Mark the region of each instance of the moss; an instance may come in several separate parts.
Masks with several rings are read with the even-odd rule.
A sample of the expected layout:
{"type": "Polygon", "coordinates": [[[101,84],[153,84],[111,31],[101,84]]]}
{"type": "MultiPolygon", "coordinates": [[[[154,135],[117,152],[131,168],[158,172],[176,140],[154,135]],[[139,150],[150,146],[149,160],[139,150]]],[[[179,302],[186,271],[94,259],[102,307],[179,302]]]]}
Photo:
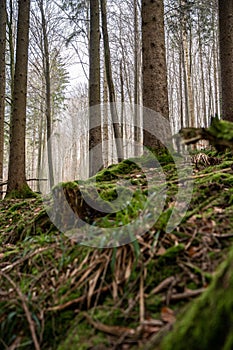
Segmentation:
{"type": "Polygon", "coordinates": [[[58,350],[87,350],[99,344],[104,344],[108,345],[108,341],[105,335],[99,332],[95,332],[95,331],[85,318],[84,319],[81,312],[79,315],[75,317],[72,321],[71,326],[67,331],[65,337],[63,331],[63,336],[64,340],[61,341],[57,349],[58,350]]]}
{"type": "Polygon", "coordinates": [[[13,212],[18,210],[21,209],[23,208],[21,207],[26,207],[28,205],[27,201],[22,201],[24,202],[20,202],[13,205],[9,208],[9,211],[13,212]]]}
{"type": "Polygon", "coordinates": [[[161,350],[184,350],[188,349],[192,350],[221,349],[233,349],[233,300],[232,296],[233,284],[233,249],[228,258],[221,266],[218,273],[215,277],[213,282],[203,295],[193,303],[187,313],[181,315],[172,332],[163,340],[161,350]],[[203,331],[205,332],[203,337],[203,331]]]}
{"type": "Polygon", "coordinates": [[[119,177],[124,175],[125,176],[129,177],[130,173],[134,172],[136,170],[140,170],[140,168],[133,159],[132,160],[128,159],[127,159],[118,164],[114,164],[110,166],[106,169],[104,169],[97,173],[93,178],[89,179],[90,180],[96,180],[97,182],[110,181],[119,179],[119,177]]]}
{"type": "Polygon", "coordinates": [[[28,185],[26,184],[19,189],[15,189],[6,194],[6,199],[13,199],[30,198],[34,198],[38,197],[38,194],[32,191],[28,185]]]}
{"type": "Polygon", "coordinates": [[[172,247],[166,250],[166,251],[163,255],[159,257],[159,261],[158,262],[159,264],[163,264],[164,262],[168,262],[170,260],[174,260],[179,254],[185,250],[185,246],[183,244],[179,244],[177,245],[172,247]]]}

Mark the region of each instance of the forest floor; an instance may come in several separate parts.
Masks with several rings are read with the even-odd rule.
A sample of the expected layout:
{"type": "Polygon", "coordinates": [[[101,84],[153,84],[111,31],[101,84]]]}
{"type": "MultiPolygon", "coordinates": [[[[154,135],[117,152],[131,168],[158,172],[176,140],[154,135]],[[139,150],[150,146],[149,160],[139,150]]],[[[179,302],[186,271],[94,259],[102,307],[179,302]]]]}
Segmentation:
{"type": "MultiPolygon", "coordinates": [[[[171,329],[181,311],[190,306],[200,294],[207,290],[220,263],[225,260],[233,241],[233,160],[231,154],[218,155],[212,151],[204,153],[202,157],[194,155],[193,173],[188,181],[193,180],[193,191],[191,203],[181,223],[170,232],[165,231],[176,197],[178,186],[175,164],[165,156],[161,156],[159,160],[166,177],[167,185],[167,195],[163,210],[157,221],[142,235],[136,235],[136,240],[119,247],[93,248],[86,246],[62,233],[50,222],[45,207],[45,203],[41,197],[25,200],[0,200],[0,349],[29,349],[110,350],[146,349],[146,345],[151,338],[171,329]]],[[[96,185],[103,198],[110,201],[116,198],[116,180],[130,180],[131,184],[129,189],[133,194],[131,208],[114,215],[110,214],[106,217],[95,216],[95,211],[90,216],[92,225],[114,228],[131,222],[140,211],[146,197],[150,166],[148,165],[148,177],[130,162],[126,161],[98,173],[96,185]]],[[[62,186],[73,206],[72,198],[79,196],[77,183],[69,183],[62,186]]],[[[89,208],[85,207],[83,217],[87,214],[89,208]]],[[[159,188],[159,183],[152,183],[159,188]]]]}

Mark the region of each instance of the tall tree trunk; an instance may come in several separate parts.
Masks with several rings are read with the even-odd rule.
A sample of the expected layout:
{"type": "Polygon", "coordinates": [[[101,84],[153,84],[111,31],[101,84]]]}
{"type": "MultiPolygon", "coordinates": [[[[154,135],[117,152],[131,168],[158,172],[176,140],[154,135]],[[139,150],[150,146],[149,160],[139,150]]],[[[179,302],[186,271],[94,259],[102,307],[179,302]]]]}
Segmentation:
{"type": "MultiPolygon", "coordinates": [[[[6,0],[2,0],[0,4],[0,83],[0,137],[0,184],[3,180],[3,171],[4,149],[4,129],[5,109],[5,79],[6,81],[5,73],[5,59],[6,37],[6,0]]],[[[2,186],[0,186],[0,200],[2,197],[2,186]]]]}
{"type": "MultiPolygon", "coordinates": [[[[181,0],[180,4],[181,6],[181,15],[182,37],[182,43],[184,55],[184,68],[186,83],[187,94],[186,99],[188,115],[188,126],[190,126],[194,127],[195,122],[194,113],[193,89],[192,86],[192,76],[191,72],[192,68],[191,61],[191,57],[190,53],[191,47],[191,42],[189,48],[188,41],[188,31],[187,26],[189,19],[189,17],[187,11],[188,4],[187,0],[181,0]]],[[[191,38],[191,34],[192,34],[190,29],[190,40],[191,38]]]]}
{"type": "Polygon", "coordinates": [[[44,58],[43,62],[43,66],[45,81],[46,108],[45,115],[46,113],[47,129],[47,147],[48,161],[49,177],[50,187],[53,187],[54,183],[53,165],[52,154],[52,150],[51,137],[52,131],[51,108],[51,88],[50,65],[50,58],[48,40],[47,32],[46,17],[45,19],[44,5],[43,0],[41,0],[39,5],[41,14],[42,25],[43,43],[44,58]]]}
{"type": "Polygon", "coordinates": [[[203,117],[204,127],[208,127],[208,119],[206,111],[206,98],[205,79],[204,73],[203,56],[203,48],[201,35],[201,31],[200,18],[198,14],[198,28],[199,26],[198,34],[199,52],[200,67],[201,73],[201,79],[202,97],[202,101],[203,117]]]}
{"type": "Polygon", "coordinates": [[[139,100],[139,64],[138,60],[139,56],[139,36],[138,19],[138,15],[137,0],[134,0],[133,4],[134,8],[134,143],[134,150],[135,156],[138,156],[140,153],[139,140],[140,142],[140,128],[138,108],[139,100]]]}
{"type": "MultiPolygon", "coordinates": [[[[183,69],[184,65],[183,64],[183,52],[182,39],[180,39],[179,42],[179,88],[180,94],[179,98],[180,102],[180,126],[182,129],[185,125],[184,115],[183,108],[183,78],[184,74],[183,69]]],[[[181,33],[180,34],[181,36],[181,33]]]]}
{"type": "MultiPolygon", "coordinates": [[[[12,103],[13,97],[14,82],[15,66],[15,48],[14,29],[14,21],[13,4],[13,0],[10,0],[9,3],[9,16],[7,16],[8,37],[9,44],[10,68],[10,90],[11,96],[10,94],[11,101],[12,103]]],[[[11,107],[11,115],[12,113],[12,105],[11,107]]]]}
{"type": "Polygon", "coordinates": [[[100,98],[100,21],[99,0],[90,0],[90,29],[89,64],[89,108],[90,106],[89,115],[89,175],[92,176],[99,170],[103,163],[102,151],[101,142],[101,121],[100,98]],[[90,151],[95,147],[95,151],[90,151]]]}
{"type": "Polygon", "coordinates": [[[100,0],[101,6],[101,12],[102,26],[104,45],[105,63],[106,73],[108,85],[109,93],[110,107],[113,125],[114,135],[116,142],[117,156],[119,162],[123,159],[123,150],[121,133],[117,112],[116,105],[115,90],[112,75],[111,61],[110,54],[109,40],[108,36],[107,21],[106,4],[106,0],[100,0]]]}
{"type": "MultiPolygon", "coordinates": [[[[142,0],[142,52],[143,66],[142,70],[143,78],[143,106],[151,109],[159,113],[168,120],[169,116],[168,98],[167,79],[166,57],[165,48],[164,19],[164,6],[162,0],[157,0],[153,1],[149,0],[142,0]]],[[[153,121],[145,120],[145,114],[144,116],[144,126],[143,131],[144,135],[144,145],[153,149],[156,149],[161,146],[157,139],[147,130],[151,129],[149,124],[153,125],[153,121]]]]}
{"type": "Polygon", "coordinates": [[[233,102],[232,98],[233,94],[233,0],[219,0],[219,26],[220,34],[219,32],[220,40],[220,54],[222,90],[222,117],[226,120],[233,122],[233,102]]]}
{"type": "Polygon", "coordinates": [[[103,146],[104,144],[103,153],[103,161],[104,167],[107,167],[109,160],[109,128],[108,123],[109,125],[108,118],[108,109],[107,105],[108,101],[108,88],[106,74],[105,67],[104,70],[104,74],[103,93],[103,101],[104,105],[103,110],[103,146]]]}
{"type": "Polygon", "coordinates": [[[29,45],[29,24],[30,0],[19,0],[17,36],[16,53],[16,58],[13,95],[13,106],[11,122],[10,149],[9,162],[8,177],[7,194],[8,196],[25,197],[32,194],[26,182],[25,165],[25,143],[26,121],[26,106],[27,84],[28,47],[29,45]]]}

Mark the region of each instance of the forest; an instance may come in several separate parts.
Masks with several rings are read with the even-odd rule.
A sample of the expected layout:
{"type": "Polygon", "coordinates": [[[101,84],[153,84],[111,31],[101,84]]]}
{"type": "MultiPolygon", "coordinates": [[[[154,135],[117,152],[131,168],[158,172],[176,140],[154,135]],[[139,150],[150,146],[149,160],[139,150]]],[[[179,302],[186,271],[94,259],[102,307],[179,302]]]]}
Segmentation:
{"type": "Polygon", "coordinates": [[[233,146],[233,0],[227,0],[13,0],[0,0],[0,349],[73,350],[229,350],[233,348],[233,146]]]}

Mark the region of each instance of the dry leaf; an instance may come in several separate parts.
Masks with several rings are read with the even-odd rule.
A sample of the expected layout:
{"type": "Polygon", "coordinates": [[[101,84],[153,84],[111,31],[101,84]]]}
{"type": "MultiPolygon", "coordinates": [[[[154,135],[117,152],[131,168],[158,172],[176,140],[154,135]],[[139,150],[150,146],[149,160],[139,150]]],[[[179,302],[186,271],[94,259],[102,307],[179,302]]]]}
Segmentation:
{"type": "Polygon", "coordinates": [[[161,317],[164,322],[171,324],[175,322],[176,318],[174,314],[174,311],[171,309],[167,307],[163,307],[161,311],[161,317]]]}

